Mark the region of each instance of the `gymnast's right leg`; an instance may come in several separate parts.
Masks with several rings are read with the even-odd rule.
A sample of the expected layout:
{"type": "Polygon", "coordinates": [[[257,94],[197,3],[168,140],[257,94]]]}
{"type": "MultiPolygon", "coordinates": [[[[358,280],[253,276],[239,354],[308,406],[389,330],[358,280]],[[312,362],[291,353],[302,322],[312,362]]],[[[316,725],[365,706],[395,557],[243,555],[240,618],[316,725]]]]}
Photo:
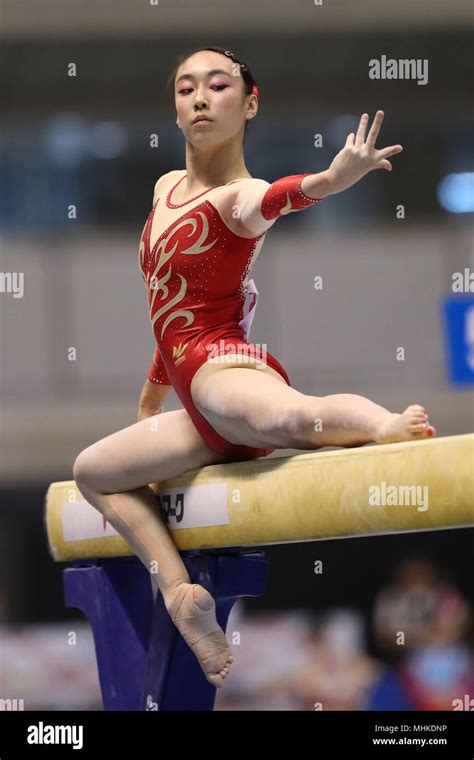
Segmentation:
{"type": "Polygon", "coordinates": [[[122,536],[146,566],[163,596],[166,607],[176,626],[196,656],[208,680],[216,687],[221,687],[233,660],[225,635],[216,621],[214,600],[207,590],[197,584],[191,584],[189,575],[163,518],[156,495],[148,484],[174,477],[191,469],[226,461],[206,445],[194,426],[185,409],[158,414],[140,421],[93,444],[80,453],[74,464],[74,479],[83,497],[101,512],[106,519],[122,536]]]}

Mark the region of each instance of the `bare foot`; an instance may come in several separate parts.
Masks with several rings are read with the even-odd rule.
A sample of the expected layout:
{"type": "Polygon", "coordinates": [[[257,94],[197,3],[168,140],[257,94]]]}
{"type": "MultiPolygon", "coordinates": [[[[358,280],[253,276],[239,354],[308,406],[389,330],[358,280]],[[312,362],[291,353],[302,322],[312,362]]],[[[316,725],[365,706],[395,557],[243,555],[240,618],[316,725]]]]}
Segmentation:
{"type": "Polygon", "coordinates": [[[174,623],[198,660],[208,681],[217,688],[222,687],[234,658],[231,653],[224,633],[217,622],[215,611],[215,601],[209,592],[200,585],[182,582],[173,589],[170,589],[165,600],[167,609],[174,623]]]}
{"type": "Polygon", "coordinates": [[[392,414],[390,418],[381,423],[374,439],[378,443],[390,443],[403,441],[418,440],[436,436],[436,429],[429,424],[428,415],[425,409],[419,405],[415,404],[407,407],[404,412],[400,414],[396,413],[392,414]]]}

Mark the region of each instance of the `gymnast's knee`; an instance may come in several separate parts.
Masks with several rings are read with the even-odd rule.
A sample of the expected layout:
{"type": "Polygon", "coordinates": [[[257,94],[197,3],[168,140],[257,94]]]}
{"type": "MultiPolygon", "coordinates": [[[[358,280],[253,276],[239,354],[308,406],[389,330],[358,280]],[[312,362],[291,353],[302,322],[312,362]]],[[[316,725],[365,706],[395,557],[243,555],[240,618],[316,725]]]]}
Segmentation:
{"type": "Polygon", "coordinates": [[[82,451],[75,459],[73,467],[73,477],[75,482],[79,489],[89,489],[100,493],[99,472],[99,466],[98,453],[93,444],[82,451]]]}

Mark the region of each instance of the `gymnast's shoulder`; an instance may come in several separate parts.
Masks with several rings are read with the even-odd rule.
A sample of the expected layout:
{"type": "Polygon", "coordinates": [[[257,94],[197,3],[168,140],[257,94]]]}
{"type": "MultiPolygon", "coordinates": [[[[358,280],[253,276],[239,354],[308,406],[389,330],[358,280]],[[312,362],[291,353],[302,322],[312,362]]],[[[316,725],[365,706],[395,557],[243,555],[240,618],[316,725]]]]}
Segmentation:
{"type": "Polygon", "coordinates": [[[163,190],[165,183],[174,179],[178,180],[180,175],[183,175],[187,170],[180,169],[178,170],[172,170],[161,175],[155,183],[154,187],[153,202],[154,204],[159,196],[159,192],[163,190]]]}

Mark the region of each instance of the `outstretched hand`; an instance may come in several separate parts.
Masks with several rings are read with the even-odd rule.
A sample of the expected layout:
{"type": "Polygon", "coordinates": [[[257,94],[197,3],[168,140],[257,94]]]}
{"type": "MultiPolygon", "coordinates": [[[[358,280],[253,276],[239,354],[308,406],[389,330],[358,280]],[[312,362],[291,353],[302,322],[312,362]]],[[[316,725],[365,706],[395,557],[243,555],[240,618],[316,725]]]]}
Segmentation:
{"type": "Polygon", "coordinates": [[[387,158],[403,151],[402,145],[395,145],[379,150],[374,147],[384,116],[384,112],[378,109],[366,141],[365,138],[368,121],[368,114],[362,115],[356,135],[349,133],[344,148],[338,153],[327,170],[332,192],[340,192],[350,187],[358,181],[369,172],[375,169],[385,169],[391,172],[392,166],[387,158]]]}

